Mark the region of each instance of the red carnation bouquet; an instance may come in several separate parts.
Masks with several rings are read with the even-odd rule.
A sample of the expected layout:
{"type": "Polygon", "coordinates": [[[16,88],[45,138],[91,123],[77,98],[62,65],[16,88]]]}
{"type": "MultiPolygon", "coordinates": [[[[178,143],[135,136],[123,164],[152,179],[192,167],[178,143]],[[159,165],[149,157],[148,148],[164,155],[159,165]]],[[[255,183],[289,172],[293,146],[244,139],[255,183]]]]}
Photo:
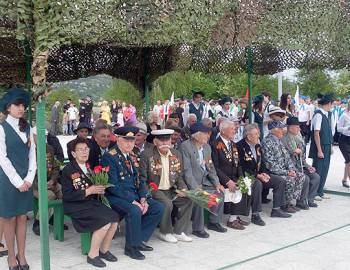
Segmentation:
{"type": "Polygon", "coordinates": [[[195,203],[201,207],[207,210],[211,213],[215,215],[218,215],[218,207],[220,203],[222,200],[222,194],[218,192],[210,193],[206,191],[200,190],[177,190],[176,192],[184,194],[195,203]]]}
{"type": "Polygon", "coordinates": [[[147,196],[150,197],[152,197],[152,191],[156,191],[158,190],[158,186],[157,184],[153,182],[149,182],[148,187],[148,192],[147,196]]]}
{"type": "MultiPolygon", "coordinates": [[[[101,185],[107,188],[115,186],[111,184],[108,182],[109,176],[108,178],[108,173],[110,168],[109,166],[105,167],[99,166],[94,167],[93,171],[92,169],[91,171],[88,165],[87,167],[91,175],[90,178],[91,182],[95,185],[101,185]]],[[[100,194],[99,193],[98,197],[100,201],[104,204],[109,207],[111,207],[107,199],[104,195],[100,194]]]]}

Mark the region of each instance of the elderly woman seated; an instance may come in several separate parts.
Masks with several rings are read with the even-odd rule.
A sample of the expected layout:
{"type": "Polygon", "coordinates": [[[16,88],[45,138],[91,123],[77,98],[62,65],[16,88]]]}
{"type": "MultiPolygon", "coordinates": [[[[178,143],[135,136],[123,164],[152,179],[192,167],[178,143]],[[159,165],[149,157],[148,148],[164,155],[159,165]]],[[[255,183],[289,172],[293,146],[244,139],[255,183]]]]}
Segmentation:
{"type": "Polygon", "coordinates": [[[87,257],[87,262],[97,267],[105,267],[106,265],[102,259],[112,262],[117,261],[117,258],[109,251],[112,239],[116,231],[119,218],[118,214],[101,202],[98,198],[98,194],[104,194],[105,190],[105,186],[93,185],[89,177],[91,176],[89,166],[86,165],[89,155],[89,148],[86,140],[82,138],[77,138],[72,146],[72,155],[74,159],[63,169],[61,180],[62,187],[64,212],[71,217],[73,225],[77,232],[82,233],[92,232],[92,236],[91,247],[87,257]]]}

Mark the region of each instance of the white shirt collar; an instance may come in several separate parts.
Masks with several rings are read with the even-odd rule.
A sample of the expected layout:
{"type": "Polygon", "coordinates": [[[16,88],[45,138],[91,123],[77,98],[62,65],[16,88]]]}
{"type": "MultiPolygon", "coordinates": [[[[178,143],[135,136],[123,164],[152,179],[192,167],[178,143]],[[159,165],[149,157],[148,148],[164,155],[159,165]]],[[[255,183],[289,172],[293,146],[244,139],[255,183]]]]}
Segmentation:
{"type": "Polygon", "coordinates": [[[324,108],[319,108],[322,113],[328,117],[328,112],[323,109],[324,108]]]}
{"type": "Polygon", "coordinates": [[[19,124],[19,119],[11,116],[9,113],[6,119],[7,122],[12,126],[18,126],[19,124]]]}
{"type": "Polygon", "coordinates": [[[221,134],[220,136],[221,138],[228,149],[229,149],[229,146],[230,140],[225,139],[221,134]]]}

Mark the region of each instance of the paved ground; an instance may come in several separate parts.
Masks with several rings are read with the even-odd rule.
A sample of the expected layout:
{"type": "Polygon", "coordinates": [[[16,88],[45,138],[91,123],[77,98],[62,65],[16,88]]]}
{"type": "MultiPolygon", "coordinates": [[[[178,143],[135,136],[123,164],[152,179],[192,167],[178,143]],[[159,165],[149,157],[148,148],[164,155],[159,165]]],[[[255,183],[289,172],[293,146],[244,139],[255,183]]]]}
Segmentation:
{"type": "MultiPolygon", "coordinates": [[[[330,200],[320,202],[318,208],[297,213],[290,219],[273,219],[269,217],[270,206],[264,206],[263,217],[267,224],[264,228],[251,225],[244,231],[229,230],[226,234],[210,232],[210,238],[205,240],[195,238],[193,243],[168,244],[160,241],[154,236],[149,242],[156,250],[145,254],[147,257],[145,261],[140,262],[132,260],[123,255],[124,238],[121,232],[112,245],[112,252],[117,255],[120,260],[116,263],[109,263],[107,269],[116,269],[120,270],[133,269],[152,270],[165,269],[170,270],[184,267],[188,270],[204,269],[264,269],[268,270],[275,269],[301,269],[305,270],[322,269],[333,269],[345,270],[349,269],[350,237],[350,197],[333,195],[330,200]]],[[[70,230],[65,233],[65,242],[61,243],[53,240],[50,233],[51,269],[56,270],[72,269],[76,270],[95,269],[85,263],[85,258],[80,253],[80,241],[79,237],[70,226],[70,230]]],[[[327,187],[341,191],[348,191],[340,186],[343,172],[343,160],[338,149],[336,147],[328,180],[327,187]]],[[[40,270],[40,253],[39,240],[28,227],[28,258],[32,270],[40,270]]],[[[0,257],[0,269],[6,269],[6,259],[0,257]]]]}

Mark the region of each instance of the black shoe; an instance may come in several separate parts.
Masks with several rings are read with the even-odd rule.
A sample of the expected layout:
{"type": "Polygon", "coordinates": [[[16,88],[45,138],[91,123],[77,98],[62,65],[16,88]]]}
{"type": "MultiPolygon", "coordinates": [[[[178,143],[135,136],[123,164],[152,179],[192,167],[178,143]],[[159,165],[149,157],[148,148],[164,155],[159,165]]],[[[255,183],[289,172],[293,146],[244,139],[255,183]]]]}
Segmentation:
{"type": "Polygon", "coordinates": [[[304,202],[298,202],[296,205],[297,208],[304,210],[309,210],[309,206],[304,202]]]}
{"type": "Polygon", "coordinates": [[[348,181],[342,181],[342,186],[346,188],[350,188],[348,181]]]}
{"type": "Polygon", "coordinates": [[[221,224],[217,223],[213,224],[215,223],[208,223],[207,228],[209,229],[207,230],[212,230],[218,232],[223,233],[227,232],[227,229],[221,226],[221,224]]]}
{"type": "Polygon", "coordinates": [[[296,212],[295,208],[290,206],[290,205],[286,206],[281,206],[281,210],[287,213],[296,213],[296,212]]]}
{"type": "MultiPolygon", "coordinates": [[[[54,224],[54,216],[51,216],[49,220],[49,225],[53,226],[54,224]]],[[[65,223],[64,226],[64,230],[68,230],[69,228],[65,223]]]]}
{"type": "Polygon", "coordinates": [[[103,268],[101,267],[106,267],[106,265],[101,259],[99,256],[94,257],[96,258],[90,258],[88,255],[87,257],[87,263],[88,263],[96,267],[103,268]]]}
{"type": "Polygon", "coordinates": [[[141,243],[141,244],[138,248],[139,251],[153,251],[153,248],[143,243],[141,243]]]}
{"type": "Polygon", "coordinates": [[[287,218],[289,218],[293,215],[283,212],[285,211],[283,211],[279,209],[272,209],[271,213],[271,217],[287,218]]]}
{"type": "Polygon", "coordinates": [[[308,206],[313,208],[317,208],[319,206],[314,202],[310,202],[309,200],[308,205],[308,206]]]}
{"type": "Polygon", "coordinates": [[[9,270],[21,270],[20,266],[18,264],[17,266],[11,267],[9,265],[9,270]]]}
{"type": "Polygon", "coordinates": [[[200,238],[209,238],[210,235],[205,231],[204,230],[202,231],[193,231],[192,234],[200,238]]]}
{"type": "Polygon", "coordinates": [[[39,220],[35,219],[32,227],[32,230],[35,235],[40,236],[40,225],[39,220]]]}
{"type": "Polygon", "coordinates": [[[263,198],[262,200],[262,204],[269,204],[271,201],[271,199],[263,198]]]}
{"type": "Polygon", "coordinates": [[[17,269],[22,270],[29,270],[30,268],[28,264],[22,265],[21,265],[17,254],[16,257],[16,258],[18,262],[18,266],[19,268],[17,269]]]}
{"type": "Polygon", "coordinates": [[[138,260],[144,260],[145,258],[145,257],[137,248],[131,247],[125,247],[125,249],[124,254],[128,256],[133,259],[138,260]]]}
{"type": "Polygon", "coordinates": [[[261,219],[260,215],[256,214],[258,215],[252,215],[251,220],[252,223],[259,226],[265,226],[265,222],[261,219]]]}
{"type": "MultiPolygon", "coordinates": [[[[5,251],[0,251],[0,257],[7,256],[8,256],[8,250],[3,250],[5,251]]],[[[1,243],[0,242],[0,247],[3,248],[5,248],[5,246],[1,243]]]]}
{"type": "Polygon", "coordinates": [[[99,257],[106,260],[110,262],[114,262],[118,261],[117,257],[113,255],[110,251],[105,252],[107,253],[101,253],[103,252],[99,251],[99,257]]]}

